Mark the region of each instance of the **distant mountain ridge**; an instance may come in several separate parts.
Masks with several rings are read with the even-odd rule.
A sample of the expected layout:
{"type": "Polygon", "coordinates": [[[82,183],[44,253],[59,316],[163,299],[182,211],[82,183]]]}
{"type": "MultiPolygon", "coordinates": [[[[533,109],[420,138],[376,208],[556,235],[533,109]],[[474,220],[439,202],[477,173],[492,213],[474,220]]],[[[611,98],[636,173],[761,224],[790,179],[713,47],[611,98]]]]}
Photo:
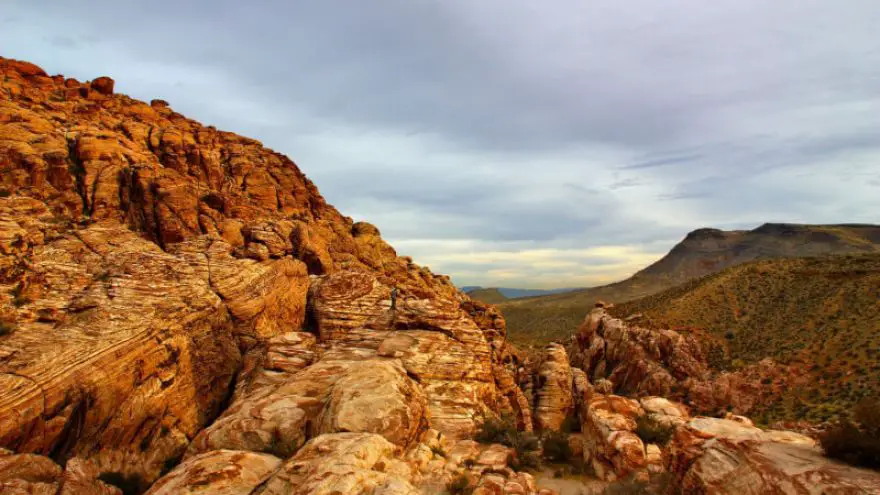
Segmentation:
{"type": "Polygon", "coordinates": [[[570,335],[596,300],[619,303],[651,295],[701,277],[747,262],[766,259],[809,257],[831,255],[872,253],[880,252],[880,225],[861,224],[811,225],[783,223],[766,223],[752,230],[725,231],[711,228],[703,228],[692,231],[662,258],[625,280],[609,285],[557,294],[498,302],[505,315],[512,340],[522,336],[524,340],[539,342],[570,335]]]}
{"type": "Polygon", "coordinates": [[[471,297],[489,303],[493,303],[498,302],[485,299],[487,297],[499,300],[512,299],[550,295],[580,290],[580,288],[537,289],[525,289],[501,287],[495,287],[485,288],[481,286],[464,286],[460,289],[471,297]]]}

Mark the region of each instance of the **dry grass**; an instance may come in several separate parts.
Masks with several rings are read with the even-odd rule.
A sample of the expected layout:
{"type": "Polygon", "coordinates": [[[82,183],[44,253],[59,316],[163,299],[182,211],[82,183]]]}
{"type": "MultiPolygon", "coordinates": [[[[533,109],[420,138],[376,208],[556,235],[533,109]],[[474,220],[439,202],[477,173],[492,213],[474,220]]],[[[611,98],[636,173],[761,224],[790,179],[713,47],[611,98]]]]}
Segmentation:
{"type": "Polygon", "coordinates": [[[762,259],[776,259],[835,254],[880,252],[880,227],[852,225],[797,225],[767,224],[751,231],[723,231],[704,229],[692,232],[663,258],[626,280],[605,286],[546,296],[503,300],[496,303],[507,319],[509,339],[518,345],[540,347],[552,340],[567,338],[578,326],[586,314],[598,299],[619,304],[658,293],[734,266],[762,259]]]}
{"type": "Polygon", "coordinates": [[[658,294],[616,306],[611,311],[620,318],[637,313],[644,315],[640,323],[658,326],[702,328],[727,343],[727,362],[750,363],[769,356],[781,362],[802,365],[816,377],[809,384],[788,390],[778,403],[770,405],[759,419],[768,422],[778,419],[804,419],[820,421],[836,418],[880,388],[880,253],[816,258],[766,260],[744,264],[682,285],[658,294]]]}

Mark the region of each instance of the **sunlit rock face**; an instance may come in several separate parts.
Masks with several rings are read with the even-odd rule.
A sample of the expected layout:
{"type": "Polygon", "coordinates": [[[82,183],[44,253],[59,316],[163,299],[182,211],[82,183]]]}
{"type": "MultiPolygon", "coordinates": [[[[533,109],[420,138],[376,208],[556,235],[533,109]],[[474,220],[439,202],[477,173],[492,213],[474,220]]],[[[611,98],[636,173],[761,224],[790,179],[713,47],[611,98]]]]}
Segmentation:
{"type": "Polygon", "coordinates": [[[206,469],[225,474],[209,481],[217,493],[249,493],[255,486],[280,487],[291,480],[323,490],[320,458],[346,457],[350,451],[371,452],[386,460],[353,468],[354,478],[339,472],[338,487],[356,478],[391,493],[419,485],[422,475],[386,472],[391,459],[402,460],[434,433],[450,441],[470,437],[487,415],[514,414],[523,428],[532,428],[531,408],[517,385],[517,365],[505,341],[505,321],[493,307],[468,299],[445,278],[398,256],[370,223],[352,221],[327,204],[314,186],[291,160],[250,139],[203,125],[174,112],[166,101],[144,103],[114,92],[114,81],[105,77],[86,82],[49,75],[30,63],[0,59],[0,273],[0,447],[7,449],[0,482],[41,484],[48,490],[77,486],[85,493],[114,492],[113,483],[157,493],[186,493],[207,482],[206,469]],[[23,478],[10,475],[32,453],[37,474],[23,478]],[[315,471],[301,479],[287,469],[292,461],[315,471]],[[391,309],[391,292],[396,289],[398,301],[391,309]]]}

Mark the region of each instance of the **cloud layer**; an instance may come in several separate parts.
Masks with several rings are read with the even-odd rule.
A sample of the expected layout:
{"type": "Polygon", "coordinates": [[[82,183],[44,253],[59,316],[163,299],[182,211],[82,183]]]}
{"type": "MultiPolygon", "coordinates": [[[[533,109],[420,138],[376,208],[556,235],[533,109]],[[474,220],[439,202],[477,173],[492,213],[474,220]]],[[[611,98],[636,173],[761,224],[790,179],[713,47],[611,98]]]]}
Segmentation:
{"type": "Polygon", "coordinates": [[[2,55],[35,61],[47,70],[86,79],[105,74],[116,78],[118,90],[143,99],[162,98],[190,117],[256,138],[295,159],[329,200],[347,214],[374,222],[399,250],[466,285],[542,287],[595,285],[624,277],[660,256],[688,231],[698,227],[743,228],[769,221],[816,222],[880,222],[880,36],[880,4],[872,0],[833,2],[825,0],[599,1],[452,0],[416,2],[404,0],[296,2],[158,1],[146,2],[7,0],[0,16],[2,55]]]}

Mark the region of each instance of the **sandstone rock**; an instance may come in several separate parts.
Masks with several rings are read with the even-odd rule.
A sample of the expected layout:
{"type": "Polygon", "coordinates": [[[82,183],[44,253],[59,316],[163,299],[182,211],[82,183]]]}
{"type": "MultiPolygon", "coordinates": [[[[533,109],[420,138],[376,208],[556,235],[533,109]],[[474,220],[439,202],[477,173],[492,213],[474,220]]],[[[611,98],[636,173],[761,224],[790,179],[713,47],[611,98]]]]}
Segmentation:
{"type": "Polygon", "coordinates": [[[423,393],[406,374],[399,361],[370,359],[362,361],[338,361],[326,360],[312,365],[277,387],[268,386],[236,401],[209,427],[202,431],[189,447],[189,455],[219,449],[244,450],[270,453],[283,457],[291,455],[313,435],[343,431],[378,433],[398,445],[408,446],[423,430],[426,403],[423,393]]]}
{"type": "Polygon", "coordinates": [[[601,379],[608,379],[613,386],[613,392],[638,396],[658,396],[681,400],[687,398],[688,404],[698,412],[715,414],[730,409],[741,414],[746,413],[759,404],[779,394],[777,388],[788,381],[796,381],[803,372],[794,367],[781,366],[768,359],[734,372],[713,373],[708,364],[712,339],[700,337],[698,332],[682,334],[672,330],[643,328],[613,317],[600,306],[587,315],[569,351],[572,365],[585,371],[600,393],[612,393],[599,388],[601,379]],[[780,385],[767,386],[768,382],[780,385]]]}
{"type": "Polygon", "coordinates": [[[122,495],[122,491],[97,479],[99,474],[78,458],[69,459],[64,470],[48,457],[31,454],[15,454],[0,451],[0,493],[13,495],[26,494],[69,495],[122,495]]]}
{"type": "MultiPolygon", "coordinates": [[[[45,489],[103,490],[92,475],[131,481],[143,488],[157,478],[165,465],[187,452],[181,471],[165,483],[184,483],[199,470],[193,463],[225,463],[200,457],[222,449],[292,456],[308,441],[338,431],[367,432],[398,448],[416,445],[429,425],[451,437],[470,436],[485,415],[512,411],[525,428],[531,428],[530,406],[518,386],[517,365],[505,343],[505,323],[496,308],[470,300],[446,278],[397,255],[375,227],[346,218],[328,204],[292,161],[255,141],[191,121],[157,100],[147,104],[114,92],[113,79],[99,78],[87,83],[50,76],[34,65],[0,58],[0,151],[0,316],[6,335],[0,337],[0,445],[22,453],[48,454],[71,465],[60,480],[55,472],[45,489]],[[390,311],[391,288],[399,289],[398,307],[390,311]],[[230,396],[230,384],[236,383],[231,406],[217,418],[230,396]]],[[[406,493],[419,477],[391,475],[407,465],[395,457],[364,476],[378,480],[373,493],[406,493]]],[[[309,444],[343,453],[353,444],[328,440],[309,444]]],[[[251,480],[230,461],[229,469],[243,476],[228,487],[243,487],[251,480]]]]}
{"type": "Polygon", "coordinates": [[[568,356],[563,346],[559,344],[553,343],[546,346],[544,360],[541,364],[538,372],[537,405],[535,413],[536,426],[540,430],[559,431],[566,418],[574,412],[572,394],[573,385],[571,368],[569,364],[568,356]]]}
{"type": "Polygon", "coordinates": [[[99,93],[106,95],[112,95],[114,90],[115,81],[109,77],[103,76],[105,77],[99,77],[90,82],[90,87],[99,93]]]}
{"type": "Polygon", "coordinates": [[[398,467],[398,474],[390,474],[394,465],[403,463],[395,458],[396,446],[378,435],[365,433],[337,433],[322,435],[314,438],[285,463],[256,493],[263,495],[287,495],[376,494],[415,495],[420,493],[409,481],[404,468],[398,467]]]}
{"type": "Polygon", "coordinates": [[[279,468],[282,461],[276,457],[266,454],[259,454],[251,452],[224,450],[216,450],[194,456],[178,466],[168,474],[156,482],[145,495],[178,495],[208,493],[219,495],[249,495],[279,468]]]}
{"type": "Polygon", "coordinates": [[[591,465],[597,477],[604,480],[613,481],[641,471],[647,467],[645,446],[635,432],[637,426],[636,419],[646,413],[635,400],[611,395],[607,396],[595,394],[590,400],[586,417],[582,427],[584,438],[584,460],[591,465]]]}
{"type": "Polygon", "coordinates": [[[0,444],[20,452],[51,453],[61,460],[84,455],[96,463],[100,472],[118,472],[150,480],[156,478],[165,460],[179,456],[196,433],[217,413],[240,357],[232,336],[232,323],[220,299],[210,288],[207,270],[189,263],[184,257],[165,252],[126,229],[111,225],[95,224],[61,233],[51,214],[29,199],[0,198],[0,220],[19,227],[25,242],[0,257],[9,270],[15,270],[18,290],[28,294],[28,298],[10,306],[15,319],[15,331],[0,341],[0,444]]]}
{"type": "Polygon", "coordinates": [[[670,428],[673,428],[684,424],[690,417],[688,410],[684,405],[669,400],[661,397],[646,397],[639,400],[639,402],[649,419],[653,420],[657,424],[670,428]]]}
{"type": "Polygon", "coordinates": [[[821,493],[880,493],[880,474],[873,471],[854,468],[823,457],[812,439],[795,433],[766,431],[731,420],[698,417],[689,421],[685,427],[678,429],[664,455],[667,470],[674,475],[679,490],[683,493],[753,494],[768,493],[806,494],[821,493]]]}
{"type": "MultiPolygon", "coordinates": [[[[497,365],[493,366],[493,351],[483,333],[454,300],[440,298],[428,299],[407,298],[399,301],[395,311],[390,310],[390,288],[369,273],[341,271],[317,279],[310,290],[314,311],[314,319],[322,340],[339,352],[345,350],[400,359],[408,374],[418,380],[427,397],[432,426],[449,435],[460,437],[468,436],[476,430],[476,420],[489,411],[496,410],[498,397],[504,395],[495,386],[497,365]]],[[[511,384],[506,383],[506,392],[514,398],[519,398],[511,384]]]]}

